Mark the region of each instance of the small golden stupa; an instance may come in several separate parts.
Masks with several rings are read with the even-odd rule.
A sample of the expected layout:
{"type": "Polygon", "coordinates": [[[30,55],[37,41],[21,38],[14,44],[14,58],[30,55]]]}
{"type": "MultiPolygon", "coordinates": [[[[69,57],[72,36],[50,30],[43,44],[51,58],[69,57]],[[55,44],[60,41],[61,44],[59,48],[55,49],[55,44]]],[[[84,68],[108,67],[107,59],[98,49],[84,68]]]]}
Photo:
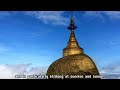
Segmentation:
{"type": "Polygon", "coordinates": [[[63,57],[57,60],[50,65],[47,71],[47,75],[99,75],[99,73],[97,68],[94,62],[93,61],[88,55],[84,54],[83,48],[80,47],[77,41],[75,36],[74,31],[77,27],[74,24],[74,19],[72,16],[71,20],[70,25],[68,28],[71,32],[69,40],[67,47],[63,49],[63,57]]]}

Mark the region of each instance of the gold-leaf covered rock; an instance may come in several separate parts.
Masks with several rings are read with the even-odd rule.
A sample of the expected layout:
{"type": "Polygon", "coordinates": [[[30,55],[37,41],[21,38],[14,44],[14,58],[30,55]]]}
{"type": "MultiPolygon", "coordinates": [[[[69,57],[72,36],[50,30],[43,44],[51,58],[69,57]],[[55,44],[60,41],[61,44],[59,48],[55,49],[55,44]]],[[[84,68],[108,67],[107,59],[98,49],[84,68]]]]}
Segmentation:
{"type": "Polygon", "coordinates": [[[95,64],[92,59],[88,56],[82,53],[81,54],[77,54],[68,56],[66,56],[57,60],[51,64],[47,72],[47,75],[99,75],[99,73],[95,64]]]}

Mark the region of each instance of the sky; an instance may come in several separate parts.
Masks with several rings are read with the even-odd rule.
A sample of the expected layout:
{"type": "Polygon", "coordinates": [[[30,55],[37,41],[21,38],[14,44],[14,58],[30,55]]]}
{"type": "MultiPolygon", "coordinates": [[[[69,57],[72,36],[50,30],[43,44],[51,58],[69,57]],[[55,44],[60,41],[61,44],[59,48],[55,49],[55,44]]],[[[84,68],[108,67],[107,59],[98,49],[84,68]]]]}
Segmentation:
{"type": "MultiPolygon", "coordinates": [[[[14,78],[14,75],[19,74],[45,74],[49,65],[53,63],[56,60],[62,57],[63,52],[63,48],[65,48],[69,39],[70,35],[70,31],[67,28],[69,25],[71,17],[71,11],[0,11],[0,73],[0,78],[14,78]]],[[[80,46],[84,49],[84,53],[90,56],[93,60],[97,66],[98,69],[100,73],[113,74],[120,74],[120,40],[120,11],[74,11],[73,13],[74,17],[74,21],[77,28],[75,31],[75,34],[78,42],[80,46]]]]}

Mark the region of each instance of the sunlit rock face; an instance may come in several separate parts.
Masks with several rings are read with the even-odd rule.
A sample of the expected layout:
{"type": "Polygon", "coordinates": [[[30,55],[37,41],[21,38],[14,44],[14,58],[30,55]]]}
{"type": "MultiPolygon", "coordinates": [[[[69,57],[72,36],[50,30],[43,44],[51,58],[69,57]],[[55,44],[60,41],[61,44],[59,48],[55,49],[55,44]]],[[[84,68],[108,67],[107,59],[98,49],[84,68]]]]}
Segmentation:
{"type": "Polygon", "coordinates": [[[57,60],[51,64],[47,72],[47,75],[99,75],[98,69],[97,68],[95,64],[92,59],[88,56],[84,54],[76,54],[74,55],[66,56],[57,60]]]}

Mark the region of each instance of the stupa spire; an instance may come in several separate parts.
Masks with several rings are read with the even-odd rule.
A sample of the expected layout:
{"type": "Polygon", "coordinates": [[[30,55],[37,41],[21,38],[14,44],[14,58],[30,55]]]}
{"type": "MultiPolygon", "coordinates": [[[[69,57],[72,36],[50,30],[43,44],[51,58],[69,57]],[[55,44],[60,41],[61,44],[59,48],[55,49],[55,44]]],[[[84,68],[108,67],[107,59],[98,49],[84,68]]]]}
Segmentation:
{"type": "Polygon", "coordinates": [[[74,32],[75,29],[77,28],[74,23],[74,19],[72,16],[70,24],[68,28],[69,29],[71,33],[70,32],[70,36],[67,47],[63,49],[63,57],[58,59],[52,63],[49,67],[47,71],[47,74],[48,76],[53,75],[53,76],[56,75],[64,75],[62,76],[69,75],[83,75],[83,79],[85,76],[86,75],[91,75],[91,77],[93,77],[92,75],[99,75],[98,69],[97,68],[94,62],[93,61],[88,55],[84,54],[83,50],[79,45],[76,39],[74,32]]]}
{"type": "Polygon", "coordinates": [[[72,41],[77,42],[74,32],[75,29],[77,28],[74,23],[74,18],[72,16],[70,24],[68,28],[70,31],[71,29],[70,39],[69,37],[69,42],[74,42],[72,41]]]}
{"type": "Polygon", "coordinates": [[[74,19],[72,15],[70,24],[68,28],[68,29],[72,31],[73,31],[77,28],[74,23],[74,19]]]}
{"type": "Polygon", "coordinates": [[[75,36],[74,31],[77,27],[76,27],[74,23],[74,19],[72,15],[71,19],[70,24],[68,28],[71,32],[69,40],[67,47],[63,49],[63,56],[67,56],[70,55],[83,53],[83,50],[79,45],[75,36]]]}

